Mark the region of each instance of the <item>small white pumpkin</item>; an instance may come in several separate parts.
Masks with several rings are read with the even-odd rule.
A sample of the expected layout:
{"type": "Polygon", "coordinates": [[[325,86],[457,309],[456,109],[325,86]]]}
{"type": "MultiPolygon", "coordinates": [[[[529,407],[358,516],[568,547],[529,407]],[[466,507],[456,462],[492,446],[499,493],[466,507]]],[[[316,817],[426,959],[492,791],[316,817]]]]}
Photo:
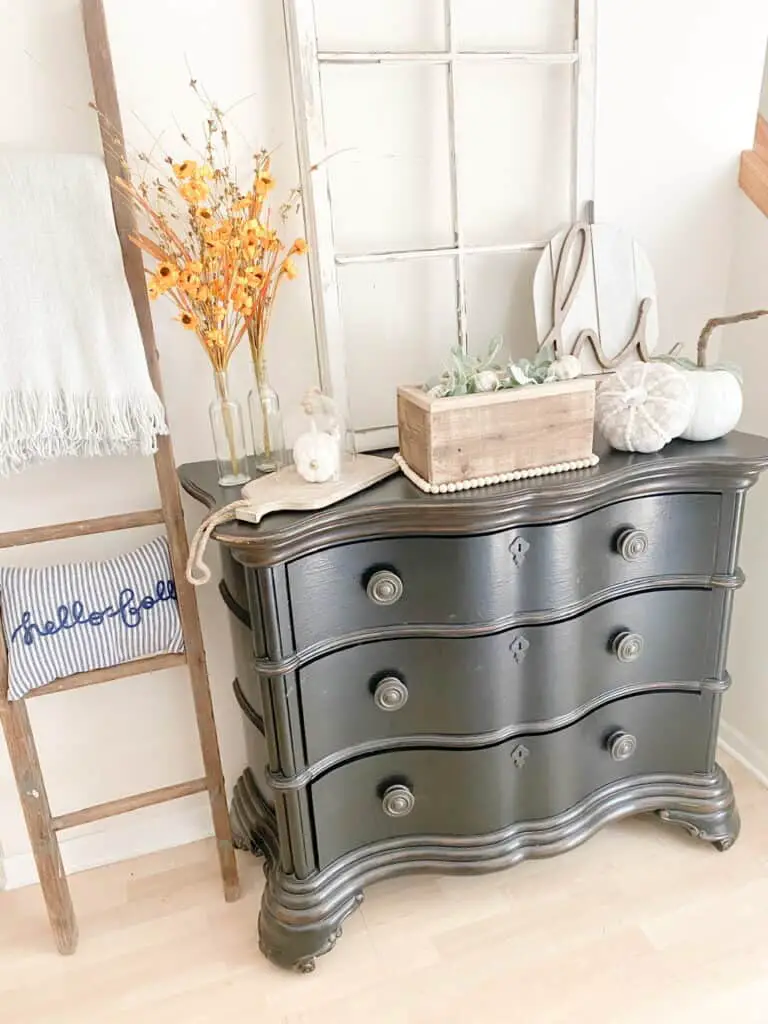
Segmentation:
{"type": "Polygon", "coordinates": [[[692,416],[686,428],[680,436],[691,441],[708,441],[720,438],[736,427],[742,414],[743,402],[742,387],[735,374],[726,369],[714,369],[683,370],[694,397],[694,407],[692,416]]]}
{"type": "Polygon", "coordinates": [[[612,447],[623,451],[656,452],[685,430],[693,412],[694,403],[693,394],[684,373],[670,365],[658,362],[638,362],[623,367],[599,385],[596,397],[596,420],[599,430],[612,447]]]}
{"type": "Polygon", "coordinates": [[[299,436],[293,446],[293,456],[296,469],[300,476],[309,483],[322,483],[340,478],[340,447],[338,438],[326,432],[317,430],[313,422],[313,429],[299,436]]]}
{"type": "Polygon", "coordinates": [[[581,376],[582,370],[581,364],[579,358],[571,354],[567,354],[559,357],[552,363],[550,369],[555,379],[562,381],[575,379],[581,376]]]}
{"type": "Polygon", "coordinates": [[[497,372],[491,369],[486,369],[478,372],[475,377],[475,383],[478,392],[492,392],[498,390],[499,386],[499,376],[497,372]]]}

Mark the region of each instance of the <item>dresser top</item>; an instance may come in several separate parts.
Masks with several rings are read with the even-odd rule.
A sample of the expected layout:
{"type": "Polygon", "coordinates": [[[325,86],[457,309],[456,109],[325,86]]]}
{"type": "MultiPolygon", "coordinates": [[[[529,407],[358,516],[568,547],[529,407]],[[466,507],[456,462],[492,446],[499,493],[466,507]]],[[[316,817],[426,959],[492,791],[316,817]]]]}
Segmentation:
{"type": "MultiPolygon", "coordinates": [[[[425,494],[399,473],[355,496],[316,512],[269,513],[258,526],[235,521],[217,528],[213,537],[233,549],[239,558],[251,565],[271,565],[330,545],[377,537],[417,535],[459,535],[488,533],[522,523],[541,524],[572,518],[614,501],[646,495],[675,492],[718,492],[749,488],[768,465],[768,439],[735,431],[718,441],[703,443],[676,441],[654,454],[623,453],[611,449],[601,442],[594,446],[601,459],[596,467],[556,475],[496,485],[476,490],[437,495],[425,494]]],[[[215,461],[184,464],[178,470],[182,488],[212,511],[240,498],[240,487],[222,488],[217,483],[215,461]]]]}

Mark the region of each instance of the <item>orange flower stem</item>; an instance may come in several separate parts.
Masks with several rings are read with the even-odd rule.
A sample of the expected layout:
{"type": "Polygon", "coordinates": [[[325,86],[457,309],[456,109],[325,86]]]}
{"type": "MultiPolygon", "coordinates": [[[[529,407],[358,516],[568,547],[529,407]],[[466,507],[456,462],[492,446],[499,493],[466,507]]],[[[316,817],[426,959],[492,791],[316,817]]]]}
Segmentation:
{"type": "Polygon", "coordinates": [[[127,185],[125,190],[130,197],[147,215],[156,226],[161,233],[176,245],[178,252],[187,260],[191,259],[185,247],[181,241],[164,218],[157,214],[150,204],[131,186],[127,185]]]}
{"type": "Polygon", "coordinates": [[[260,404],[262,405],[262,446],[267,459],[271,458],[272,450],[268,417],[264,409],[264,390],[266,382],[265,347],[265,324],[260,320],[249,325],[249,338],[260,404]]]}
{"type": "Polygon", "coordinates": [[[159,246],[155,244],[152,240],[141,234],[134,234],[129,237],[131,242],[160,262],[170,262],[172,257],[168,254],[159,246]]]}

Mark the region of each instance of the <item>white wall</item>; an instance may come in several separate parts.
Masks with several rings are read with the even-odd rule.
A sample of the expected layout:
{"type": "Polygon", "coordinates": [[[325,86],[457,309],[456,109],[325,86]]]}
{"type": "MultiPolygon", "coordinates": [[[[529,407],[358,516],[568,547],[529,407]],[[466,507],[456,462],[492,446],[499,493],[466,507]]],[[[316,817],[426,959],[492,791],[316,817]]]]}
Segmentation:
{"type": "MultiPolygon", "coordinates": [[[[736,595],[728,666],[734,682],[725,700],[721,739],[768,780],[768,675],[766,671],[765,631],[768,600],[768,539],[765,528],[768,517],[768,480],[763,478],[748,495],[740,561],[747,577],[746,587],[736,595]]],[[[734,252],[728,295],[728,312],[768,308],[768,219],[744,194],[738,198],[734,252]]],[[[768,372],[768,317],[722,330],[721,357],[743,367],[745,406],[739,429],[768,436],[768,412],[765,383],[768,372]]]]}
{"type": "MultiPolygon", "coordinates": [[[[702,322],[725,306],[731,242],[737,154],[751,140],[768,23],[764,0],[600,0],[597,205],[599,219],[623,222],[648,249],[657,271],[663,329],[669,341],[693,341],[702,322]]],[[[297,181],[280,0],[131,0],[109,0],[108,9],[114,55],[127,131],[143,145],[147,134],[166,128],[172,145],[175,119],[186,126],[198,112],[186,86],[189,68],[224,105],[249,96],[233,114],[252,144],[278,146],[274,170],[286,186],[297,181]]],[[[199,770],[193,715],[181,671],[33,701],[29,703],[55,812],[109,799],[140,789],[164,785],[199,770]]],[[[0,64],[7,83],[0,146],[97,150],[77,0],[0,0],[0,64]]],[[[0,485],[0,530],[148,505],[153,494],[151,467],[138,460],[41,467],[0,485]]],[[[210,396],[208,374],[197,350],[158,306],[156,320],[170,420],[179,461],[211,457],[205,408],[210,396]]],[[[208,829],[202,797],[86,828],[63,844],[70,869],[193,837],[208,829]]],[[[291,406],[314,377],[311,316],[305,280],[281,296],[269,342],[275,387],[291,406]]],[[[207,588],[200,599],[227,780],[231,785],[245,760],[238,713],[230,692],[232,665],[226,619],[214,589],[207,588]]],[[[32,878],[26,838],[5,753],[0,750],[0,837],[10,884],[32,878]]],[[[13,556],[14,561],[65,559],[106,554],[139,540],[128,536],[58,545],[13,556]]],[[[248,390],[247,362],[237,362],[241,392],[248,390]]],[[[188,523],[194,527],[202,511],[188,503],[188,523]]]]}

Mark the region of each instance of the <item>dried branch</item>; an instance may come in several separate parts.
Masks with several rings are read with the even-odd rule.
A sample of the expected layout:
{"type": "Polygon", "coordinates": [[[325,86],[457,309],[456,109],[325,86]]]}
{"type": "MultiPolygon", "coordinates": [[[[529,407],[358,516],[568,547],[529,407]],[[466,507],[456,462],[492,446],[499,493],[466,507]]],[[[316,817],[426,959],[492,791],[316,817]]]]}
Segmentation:
{"type": "Polygon", "coordinates": [[[705,325],[700,334],[697,345],[697,365],[702,368],[706,367],[706,359],[709,340],[712,333],[717,327],[729,325],[757,319],[768,314],[768,310],[756,310],[735,315],[710,319],[705,325]]]}

